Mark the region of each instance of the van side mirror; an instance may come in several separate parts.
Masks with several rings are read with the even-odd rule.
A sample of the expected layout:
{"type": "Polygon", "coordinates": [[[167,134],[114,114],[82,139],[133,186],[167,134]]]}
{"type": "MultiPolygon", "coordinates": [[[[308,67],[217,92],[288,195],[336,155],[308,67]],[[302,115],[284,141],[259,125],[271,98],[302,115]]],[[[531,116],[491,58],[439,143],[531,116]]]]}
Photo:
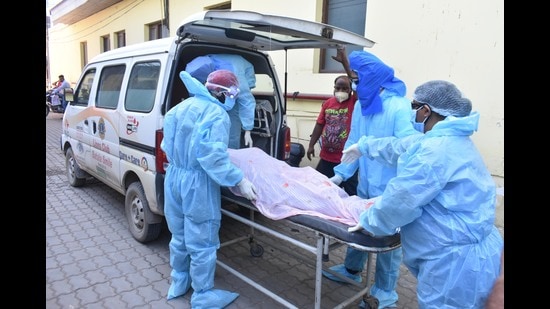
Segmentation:
{"type": "Polygon", "coordinates": [[[64,96],[65,100],[65,101],[70,102],[74,101],[74,94],[73,96],[74,90],[71,88],[64,88],[63,91],[64,96]]]}

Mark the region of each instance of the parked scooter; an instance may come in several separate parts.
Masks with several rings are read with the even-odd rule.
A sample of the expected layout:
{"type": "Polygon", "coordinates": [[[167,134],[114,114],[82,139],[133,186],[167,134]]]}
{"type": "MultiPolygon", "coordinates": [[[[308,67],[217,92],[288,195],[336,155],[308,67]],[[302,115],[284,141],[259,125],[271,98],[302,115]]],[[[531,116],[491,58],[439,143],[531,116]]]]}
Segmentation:
{"type": "Polygon", "coordinates": [[[62,98],[57,94],[52,94],[50,90],[46,92],[46,117],[49,115],[50,111],[54,113],[64,113],[64,110],[62,102],[62,98]]]}
{"type": "Polygon", "coordinates": [[[66,105],[74,100],[73,93],[73,88],[64,88],[62,96],[57,94],[52,94],[51,90],[46,91],[46,118],[50,111],[56,113],[64,113],[65,109],[62,105],[66,105]],[[65,104],[62,102],[65,101],[65,104]]]}

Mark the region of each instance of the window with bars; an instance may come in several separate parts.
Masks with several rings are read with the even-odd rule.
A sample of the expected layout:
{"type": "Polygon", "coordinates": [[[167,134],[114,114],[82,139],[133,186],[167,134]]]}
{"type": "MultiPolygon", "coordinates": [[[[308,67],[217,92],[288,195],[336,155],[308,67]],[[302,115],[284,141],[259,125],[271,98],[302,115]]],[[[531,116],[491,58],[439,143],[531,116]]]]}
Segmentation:
{"type": "Polygon", "coordinates": [[[123,30],[121,31],[115,32],[114,39],[115,37],[115,44],[116,48],[118,48],[126,46],[125,33],[125,31],[123,30]]]}
{"type": "Polygon", "coordinates": [[[163,38],[163,30],[162,21],[158,21],[147,25],[148,31],[148,39],[149,41],[158,39],[163,38]]]}
{"type": "MultiPolygon", "coordinates": [[[[366,10],[367,0],[323,0],[323,18],[322,22],[362,35],[365,35],[366,16],[366,10]]],[[[320,55],[320,64],[319,68],[321,73],[339,73],[344,72],[342,65],[338,62],[335,61],[330,57],[335,55],[335,51],[322,49],[320,55]]],[[[362,50],[362,47],[358,47],[346,46],[346,52],[349,53],[354,50],[362,50]]]]}
{"type": "Polygon", "coordinates": [[[105,36],[101,36],[101,46],[102,52],[105,52],[110,50],[110,35],[103,35],[105,36]]]}

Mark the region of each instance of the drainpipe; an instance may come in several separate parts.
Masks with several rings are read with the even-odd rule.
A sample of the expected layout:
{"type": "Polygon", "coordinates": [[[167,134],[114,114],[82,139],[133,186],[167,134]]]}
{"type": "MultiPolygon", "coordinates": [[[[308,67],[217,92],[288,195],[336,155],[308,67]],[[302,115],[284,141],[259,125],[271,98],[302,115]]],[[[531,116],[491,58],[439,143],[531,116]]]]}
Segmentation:
{"type": "Polygon", "coordinates": [[[162,11],[163,16],[162,21],[162,31],[163,37],[168,37],[170,36],[169,23],[169,0],[164,0],[161,2],[163,6],[162,11]]]}

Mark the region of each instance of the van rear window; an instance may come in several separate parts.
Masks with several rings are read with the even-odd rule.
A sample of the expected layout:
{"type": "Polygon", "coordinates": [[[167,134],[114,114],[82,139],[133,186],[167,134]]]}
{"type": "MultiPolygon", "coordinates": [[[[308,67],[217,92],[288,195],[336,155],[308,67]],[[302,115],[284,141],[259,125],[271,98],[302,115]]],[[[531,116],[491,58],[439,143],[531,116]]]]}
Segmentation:
{"type": "Polygon", "coordinates": [[[160,70],[160,61],[152,61],[150,62],[144,62],[136,63],[132,69],[125,99],[125,108],[127,111],[142,112],[149,112],[153,109],[156,94],[160,70]]]}

